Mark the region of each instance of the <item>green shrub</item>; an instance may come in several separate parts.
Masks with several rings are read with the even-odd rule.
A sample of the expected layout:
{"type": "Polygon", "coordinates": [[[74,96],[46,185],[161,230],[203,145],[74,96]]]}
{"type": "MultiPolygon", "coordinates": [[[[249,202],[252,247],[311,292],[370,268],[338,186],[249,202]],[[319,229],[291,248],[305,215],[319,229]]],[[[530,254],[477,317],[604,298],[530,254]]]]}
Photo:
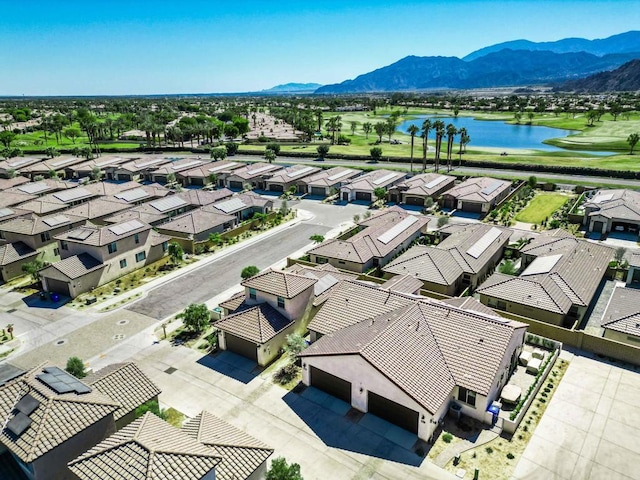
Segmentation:
{"type": "Polygon", "coordinates": [[[285,385],[295,379],[298,373],[299,369],[296,365],[291,363],[291,364],[286,365],[279,370],[274,374],[274,380],[281,385],[285,385]]]}
{"type": "Polygon", "coordinates": [[[451,433],[447,432],[446,432],[442,434],[442,439],[445,443],[449,443],[453,440],[453,436],[451,433]]]}
{"type": "Polygon", "coordinates": [[[515,456],[510,452],[506,454],[507,458],[511,460],[515,458],[515,456]]]}
{"type": "Polygon", "coordinates": [[[492,454],[493,452],[493,451],[492,447],[486,447],[485,450],[487,454],[492,454]]]}

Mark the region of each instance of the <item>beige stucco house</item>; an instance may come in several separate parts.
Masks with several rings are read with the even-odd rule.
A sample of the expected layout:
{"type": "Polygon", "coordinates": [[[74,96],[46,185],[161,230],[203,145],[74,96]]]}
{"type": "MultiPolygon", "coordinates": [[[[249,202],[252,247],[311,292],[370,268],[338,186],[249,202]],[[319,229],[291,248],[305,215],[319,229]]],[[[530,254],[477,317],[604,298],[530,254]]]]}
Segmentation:
{"type": "Polygon", "coordinates": [[[512,182],[488,177],[473,177],[459,184],[442,194],[441,199],[442,206],[447,209],[486,214],[504,199],[511,192],[512,182]]]}
{"type": "Polygon", "coordinates": [[[584,212],[583,224],[586,226],[588,232],[599,233],[605,235],[611,232],[629,232],[638,235],[640,224],[640,193],[633,190],[621,189],[614,189],[612,190],[599,190],[587,198],[583,204],[584,212]]]}

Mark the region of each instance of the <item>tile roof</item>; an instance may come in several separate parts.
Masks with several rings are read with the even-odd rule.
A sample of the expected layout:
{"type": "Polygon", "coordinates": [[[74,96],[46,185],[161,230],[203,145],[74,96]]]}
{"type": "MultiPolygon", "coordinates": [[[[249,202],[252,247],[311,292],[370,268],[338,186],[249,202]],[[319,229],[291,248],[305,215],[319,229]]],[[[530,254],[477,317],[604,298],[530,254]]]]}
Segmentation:
{"type": "Polygon", "coordinates": [[[377,188],[386,188],[405,178],[407,174],[400,172],[395,172],[383,169],[378,169],[357,177],[351,182],[341,187],[341,188],[349,190],[369,191],[372,192],[377,188]]]}
{"type": "Polygon", "coordinates": [[[37,195],[39,196],[48,193],[73,188],[77,186],[75,183],[51,179],[45,179],[38,181],[19,185],[12,188],[8,191],[19,192],[37,195]]]}
{"type": "Polygon", "coordinates": [[[71,229],[74,224],[78,224],[84,221],[82,217],[66,213],[58,215],[39,216],[31,212],[27,214],[10,220],[0,224],[0,231],[26,235],[38,235],[43,232],[55,230],[63,226],[67,226],[71,229]],[[51,220],[61,220],[51,224],[50,226],[47,222],[51,223],[51,220]]]}
{"type": "Polygon", "coordinates": [[[140,183],[133,181],[119,182],[107,181],[103,180],[103,181],[85,184],[83,187],[89,191],[97,195],[106,196],[114,196],[118,194],[138,188],[142,188],[151,192],[158,191],[165,191],[165,194],[153,195],[156,196],[163,196],[172,191],[157,184],[149,185],[141,185],[140,183]]]}
{"type": "Polygon", "coordinates": [[[131,208],[131,205],[124,201],[112,196],[105,196],[88,201],[67,210],[64,212],[84,218],[88,220],[98,219],[131,208]]]}
{"type": "Polygon", "coordinates": [[[173,161],[170,163],[165,164],[154,170],[153,169],[152,175],[167,175],[171,173],[176,173],[180,171],[189,169],[199,165],[205,165],[211,163],[209,159],[203,160],[204,159],[184,158],[179,160],[173,161]]]}
{"type": "Polygon", "coordinates": [[[0,266],[6,266],[18,261],[38,255],[38,252],[22,242],[15,242],[11,243],[0,245],[0,266]]]}
{"type": "Polygon", "coordinates": [[[307,184],[310,187],[321,187],[328,188],[348,181],[362,174],[362,171],[343,167],[336,167],[329,169],[320,171],[320,172],[305,178],[301,179],[301,183],[307,184]]]}
{"type": "Polygon", "coordinates": [[[219,306],[228,310],[232,312],[236,311],[244,302],[246,298],[245,291],[243,291],[236,293],[226,300],[220,303],[219,306]]]}
{"type": "MultiPolygon", "coordinates": [[[[9,207],[28,202],[34,199],[39,198],[36,195],[19,192],[9,192],[3,191],[0,197],[0,208],[9,207]]],[[[19,208],[23,208],[22,206],[19,208]]]]}
{"type": "Polygon", "coordinates": [[[324,257],[349,261],[363,264],[374,258],[382,258],[389,254],[405,241],[424,229],[431,218],[422,215],[416,216],[396,207],[390,207],[361,222],[360,225],[366,227],[351,237],[345,240],[333,239],[328,240],[310,249],[308,253],[324,257]],[[414,223],[408,225],[400,231],[390,240],[385,243],[382,239],[386,232],[390,232],[405,219],[415,219],[414,223]]]}
{"type": "Polygon", "coordinates": [[[177,176],[182,177],[186,177],[205,178],[209,177],[212,173],[218,175],[231,172],[233,170],[244,166],[244,164],[242,163],[230,161],[218,161],[205,164],[188,170],[180,171],[177,176]]]}
{"type": "MultiPolygon", "coordinates": [[[[409,304],[394,308],[365,321],[361,321],[323,336],[300,354],[301,357],[333,355],[359,355],[431,413],[438,411],[449,398],[453,388],[457,385],[487,396],[492,387],[516,330],[526,329],[527,325],[497,317],[459,308],[436,301],[415,300],[409,304]]],[[[351,305],[342,315],[348,315],[354,310],[351,305]]]]}
{"type": "Polygon", "coordinates": [[[279,165],[275,164],[265,163],[255,163],[246,165],[231,172],[230,177],[237,177],[243,180],[249,180],[254,178],[258,178],[282,169],[283,167],[279,165]]]}
{"type": "Polygon", "coordinates": [[[583,203],[583,207],[589,211],[589,216],[603,216],[606,218],[619,220],[640,222],[640,192],[624,189],[615,189],[611,190],[599,190],[583,203]]]}
{"type": "Polygon", "coordinates": [[[240,308],[234,313],[223,318],[215,323],[215,327],[223,331],[255,343],[257,345],[262,344],[268,341],[294,322],[294,320],[289,320],[268,304],[262,303],[255,305],[245,305],[245,308],[240,308]]]}
{"type": "Polygon", "coordinates": [[[476,299],[472,297],[454,297],[450,298],[441,300],[442,303],[448,304],[465,310],[469,310],[474,311],[488,315],[493,315],[495,316],[497,312],[487,306],[486,306],[476,299]]]}
{"type": "Polygon", "coordinates": [[[88,375],[82,381],[122,405],[114,414],[114,418],[116,421],[133,411],[139,406],[158,396],[162,392],[134,362],[112,364],[88,375]]]}
{"type": "Polygon", "coordinates": [[[46,173],[52,170],[60,171],[72,165],[79,164],[85,162],[85,159],[71,156],[64,156],[44,159],[39,162],[19,169],[22,173],[26,172],[33,173],[46,173]]]}
{"type": "Polygon", "coordinates": [[[175,195],[178,197],[186,201],[190,204],[196,206],[205,206],[210,205],[227,198],[233,196],[233,192],[231,190],[224,188],[210,191],[199,189],[187,189],[175,195]]]}
{"type": "Polygon", "coordinates": [[[146,414],[115,433],[76,459],[69,463],[69,469],[81,480],[188,480],[201,479],[220,463],[220,457],[209,448],[200,443],[184,432],[162,420],[149,411],[146,414]]]}
{"type": "Polygon", "coordinates": [[[262,197],[253,192],[246,192],[237,194],[230,198],[207,206],[206,209],[215,209],[220,212],[226,214],[232,214],[240,212],[248,208],[257,207],[261,209],[269,208],[273,208],[273,201],[262,197]]]}
{"type": "Polygon", "coordinates": [[[500,180],[488,177],[475,177],[467,180],[447,191],[445,194],[452,196],[458,200],[480,202],[490,202],[506,190],[510,189],[512,185],[511,181],[500,180]]]}
{"type": "Polygon", "coordinates": [[[398,292],[412,294],[420,291],[423,286],[423,282],[420,280],[408,275],[397,275],[392,278],[381,284],[379,288],[398,292]]]}
{"type": "Polygon", "coordinates": [[[140,172],[147,171],[151,171],[156,169],[160,166],[164,164],[170,163],[172,160],[166,157],[154,157],[152,158],[140,158],[117,166],[115,170],[118,172],[120,171],[124,171],[135,174],[140,172]]]}
{"type": "Polygon", "coordinates": [[[447,187],[452,185],[455,181],[455,177],[436,173],[426,173],[413,176],[400,183],[394,187],[408,195],[421,196],[432,196],[447,187]]]}
{"type": "Polygon", "coordinates": [[[341,280],[357,279],[359,275],[352,273],[342,272],[328,263],[320,265],[316,265],[315,267],[298,264],[294,264],[284,270],[311,278],[319,279],[314,286],[314,292],[315,298],[313,304],[315,306],[322,304],[329,296],[334,287],[338,285],[341,280]]]}
{"type": "Polygon", "coordinates": [[[88,221],[85,225],[63,233],[56,236],[55,239],[71,242],[82,243],[83,245],[102,246],[144,232],[150,231],[153,227],[143,222],[132,220],[131,223],[123,222],[106,226],[100,226],[92,224],[88,221]],[[130,229],[119,235],[113,231],[120,226],[123,226],[130,229]]]}
{"type": "Polygon", "coordinates": [[[601,325],[604,329],[609,329],[633,336],[640,337],[640,290],[624,287],[616,286],[612,294],[602,318],[601,325]]]}
{"type": "Polygon", "coordinates": [[[17,436],[5,429],[0,434],[0,442],[25,463],[30,463],[63,443],[100,420],[111,415],[119,408],[119,404],[105,395],[95,390],[88,393],[78,394],[74,392],[59,394],[36,378],[50,364],[42,363],[25,374],[10,381],[0,387],[0,417],[3,421],[10,416],[18,399],[28,393],[39,402],[39,406],[28,416],[33,422],[21,435],[17,436]]]}
{"type": "Polygon", "coordinates": [[[232,215],[225,215],[216,210],[212,211],[203,207],[172,218],[172,219],[158,227],[164,231],[170,231],[194,235],[217,227],[227,223],[235,224],[236,217],[232,215]]]}
{"type": "Polygon", "coordinates": [[[547,272],[527,274],[516,277],[499,274],[494,274],[476,290],[477,293],[558,313],[567,314],[572,305],[586,306],[590,304],[612,258],[614,253],[611,248],[570,237],[541,235],[520,250],[523,254],[536,257],[536,261],[549,257],[554,257],[553,264],[549,263],[549,268],[547,272]]]}
{"type": "Polygon", "coordinates": [[[274,451],[258,440],[208,412],[204,411],[181,427],[183,431],[201,443],[212,449],[223,460],[216,468],[216,478],[223,480],[236,480],[249,478],[268,458],[274,451]]]}
{"type": "Polygon", "coordinates": [[[86,252],[81,254],[68,257],[62,260],[56,262],[46,267],[39,272],[41,276],[65,281],[69,279],[75,279],[97,270],[103,269],[107,266],[86,252]]]}
{"type": "Polygon", "coordinates": [[[252,277],[241,282],[242,286],[290,299],[305,291],[316,283],[317,279],[284,271],[272,270],[271,268],[259,273],[252,277]]]}
{"type": "Polygon", "coordinates": [[[17,176],[12,178],[0,178],[0,191],[4,191],[16,186],[31,182],[29,178],[21,176],[17,176]]]}
{"type": "Polygon", "coordinates": [[[320,171],[320,168],[302,164],[298,164],[276,171],[267,181],[267,183],[281,183],[286,184],[301,181],[320,171]]]}

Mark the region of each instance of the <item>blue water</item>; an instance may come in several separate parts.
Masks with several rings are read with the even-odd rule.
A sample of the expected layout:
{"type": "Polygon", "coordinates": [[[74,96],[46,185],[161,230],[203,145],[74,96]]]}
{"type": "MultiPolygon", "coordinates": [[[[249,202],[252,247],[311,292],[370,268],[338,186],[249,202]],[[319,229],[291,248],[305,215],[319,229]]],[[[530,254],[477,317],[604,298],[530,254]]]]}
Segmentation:
{"type": "MultiPolygon", "coordinates": [[[[470,138],[468,148],[479,147],[530,149],[553,152],[571,152],[605,156],[614,154],[614,152],[590,151],[579,152],[575,150],[564,149],[542,143],[546,139],[566,137],[579,131],[560,129],[541,126],[507,124],[502,121],[495,121],[479,120],[469,117],[443,117],[432,115],[420,115],[413,119],[402,122],[397,129],[405,134],[410,125],[414,124],[420,128],[424,119],[429,118],[442,120],[447,126],[450,122],[458,129],[465,127],[470,138]]],[[[429,134],[430,144],[436,136],[432,129],[429,134]]],[[[460,138],[456,137],[456,144],[460,138]]]]}

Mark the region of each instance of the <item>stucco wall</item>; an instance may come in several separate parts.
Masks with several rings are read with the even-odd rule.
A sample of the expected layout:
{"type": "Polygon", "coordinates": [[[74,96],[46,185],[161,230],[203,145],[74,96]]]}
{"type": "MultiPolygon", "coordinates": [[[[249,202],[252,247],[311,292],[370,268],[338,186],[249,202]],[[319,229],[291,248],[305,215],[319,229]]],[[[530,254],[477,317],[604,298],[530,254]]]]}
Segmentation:
{"type": "Polygon", "coordinates": [[[373,261],[372,259],[365,264],[328,257],[321,255],[310,254],[310,259],[312,263],[322,264],[318,261],[318,257],[325,258],[329,261],[323,263],[328,263],[337,268],[340,269],[351,271],[351,272],[362,273],[368,270],[373,267],[373,261]]]}
{"type": "Polygon", "coordinates": [[[266,366],[278,357],[281,349],[286,345],[286,336],[295,332],[298,322],[295,322],[280,332],[273,338],[261,346],[258,347],[258,364],[261,366],[266,366]]]}
{"type": "Polygon", "coordinates": [[[640,336],[630,335],[617,331],[611,329],[605,328],[603,337],[608,339],[627,344],[637,347],[640,347],[640,336]]]}
{"type": "MultiPolygon", "coordinates": [[[[555,325],[562,326],[565,316],[564,314],[550,312],[548,311],[500,299],[500,301],[504,301],[506,305],[506,311],[521,316],[530,318],[555,325]]],[[[496,308],[499,299],[480,293],[480,302],[492,308],[496,308]]]]}
{"type": "Polygon", "coordinates": [[[256,290],[256,300],[251,299],[249,295],[249,288],[245,287],[245,295],[246,303],[250,305],[254,305],[266,302],[277,311],[290,320],[296,320],[301,318],[313,295],[313,286],[311,286],[293,298],[289,299],[285,299],[285,309],[278,307],[277,302],[277,296],[263,291],[256,290]]]}

